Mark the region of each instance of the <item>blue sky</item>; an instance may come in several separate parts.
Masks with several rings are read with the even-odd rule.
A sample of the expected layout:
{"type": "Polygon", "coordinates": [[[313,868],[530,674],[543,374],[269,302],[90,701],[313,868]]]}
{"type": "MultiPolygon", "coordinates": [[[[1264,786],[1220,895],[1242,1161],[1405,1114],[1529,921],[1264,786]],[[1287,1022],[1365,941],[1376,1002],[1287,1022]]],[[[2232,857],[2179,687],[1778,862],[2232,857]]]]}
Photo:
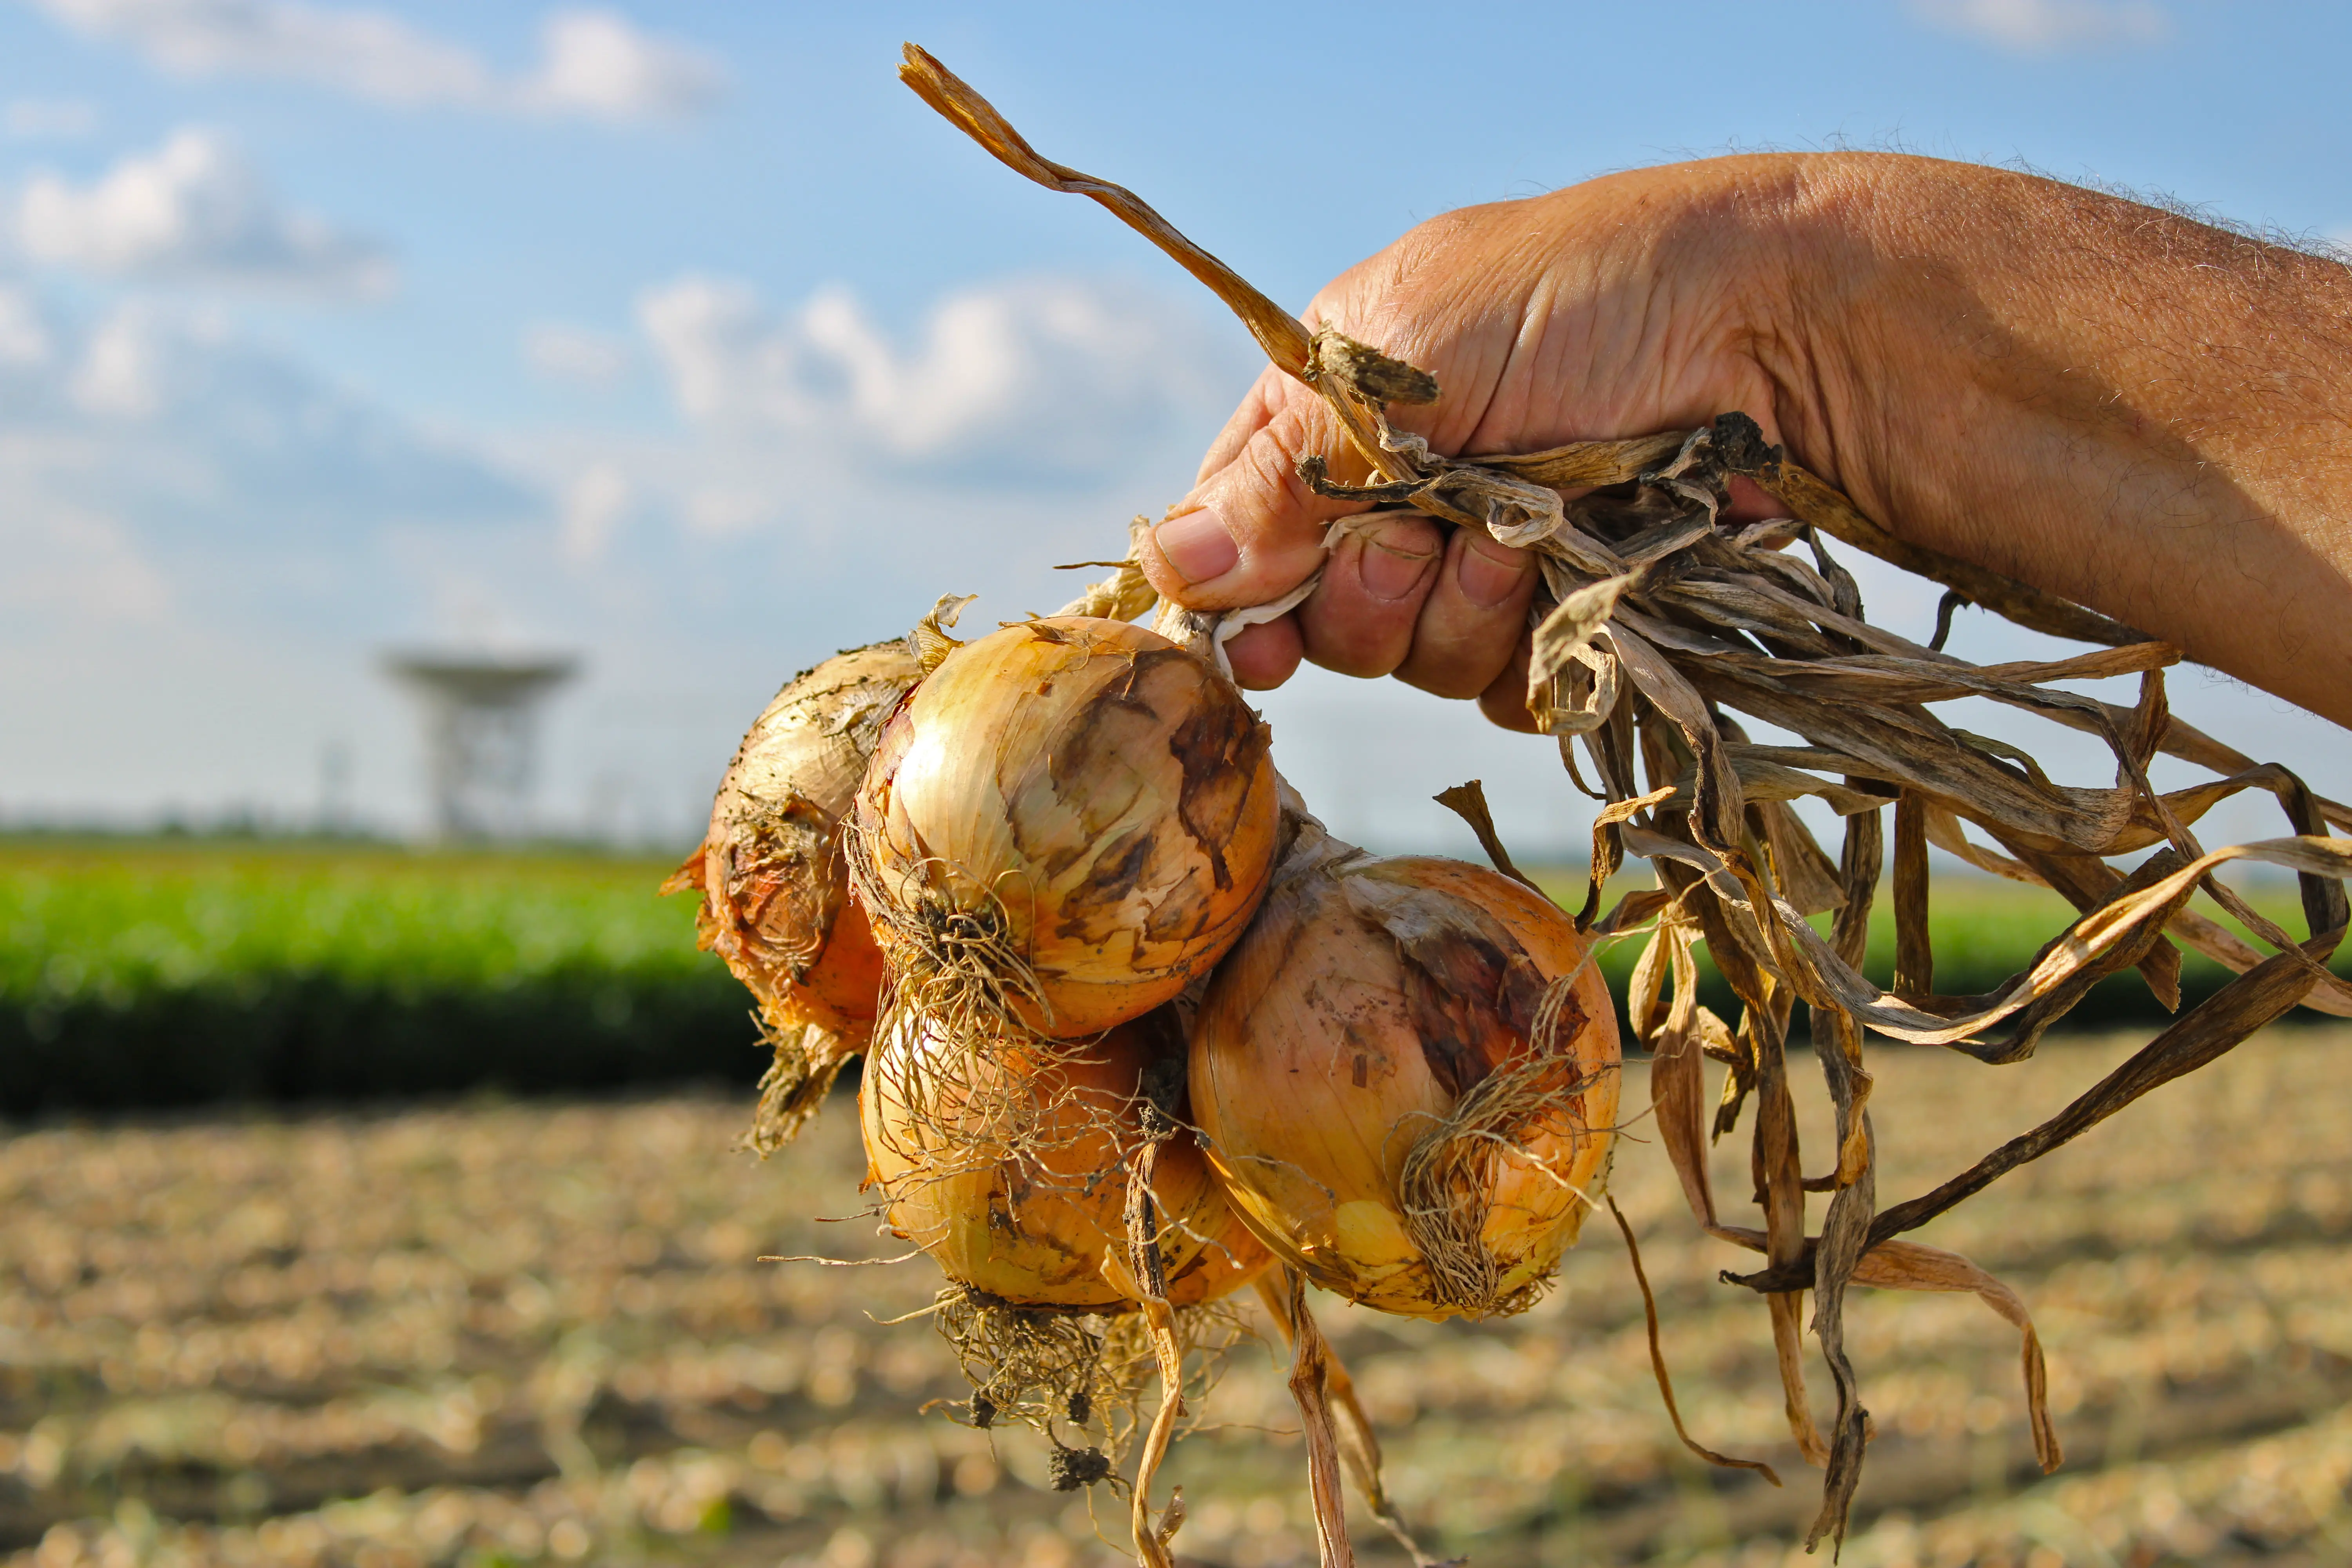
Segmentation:
{"type": "MultiPolygon", "coordinates": [[[[2241,220],[2315,236],[2352,230],[2352,125],[2340,111],[2352,15],[2338,7],[2117,0],[1937,0],[1845,5],[1423,7],[347,5],[320,0],[0,0],[0,818],[205,816],[243,805],[294,817],[316,808],[322,751],[348,752],[358,804],[374,821],[413,824],[419,803],[411,718],[374,668],[385,646],[457,640],[581,651],[589,673],[552,708],[543,803],[551,822],[677,837],[703,803],[740,729],[780,679],[836,647],[898,632],[942,590],[982,591],[981,623],[1067,596],[1051,563],[1115,551],[1124,518],[1173,500],[1255,363],[1247,340],[1183,277],[1093,207],[1024,185],[966,144],[895,81],[899,40],[919,39],[996,100],[1048,154],[1131,184],[1274,295],[1292,303],[1420,218],[1629,166],[1749,147],[1894,146],[2165,192],[2241,220]]],[[[1453,842],[1427,794],[1483,772],[1516,841],[1551,854],[1583,837],[1542,746],[1486,732],[1467,710],[1382,685],[1310,677],[1266,700],[1286,766],[1345,830],[1390,845],[1453,842]]],[[[2330,781],[2352,760],[2344,733],[2244,689],[2184,671],[2175,702],[2203,724],[2330,781]]],[[[1933,599],[1882,579],[1873,611],[1898,626],[1933,599]]],[[[1980,656],[2025,644],[1978,626],[1980,656]]]]}

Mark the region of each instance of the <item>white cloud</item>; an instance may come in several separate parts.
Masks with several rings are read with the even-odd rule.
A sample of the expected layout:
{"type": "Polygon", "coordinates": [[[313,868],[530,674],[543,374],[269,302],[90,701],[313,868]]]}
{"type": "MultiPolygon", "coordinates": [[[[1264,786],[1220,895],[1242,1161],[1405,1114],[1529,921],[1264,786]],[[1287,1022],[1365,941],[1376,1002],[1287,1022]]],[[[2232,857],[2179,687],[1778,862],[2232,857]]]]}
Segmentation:
{"type": "Polygon", "coordinates": [[[53,351],[51,335],[42,313],[29,294],[0,283],[0,372],[37,370],[49,363],[53,351]]]}
{"type": "Polygon", "coordinates": [[[706,106],[723,88],[724,72],[714,58],[691,47],[642,33],[618,14],[602,9],[553,12],[542,26],[539,60],[519,75],[505,78],[466,45],[427,33],[383,10],[311,5],[303,0],[33,0],[51,16],[85,33],[126,44],[160,68],[185,78],[250,77],[297,81],[394,107],[448,104],[619,121],[677,116],[706,106]]]}
{"type": "Polygon", "coordinates": [[[0,113],[0,129],[13,140],[72,140],[86,136],[97,130],[100,118],[97,106],[85,100],[23,98],[11,100],[0,113]]]}
{"type": "Polygon", "coordinates": [[[289,0],[35,0],[51,16],[89,34],[127,43],[152,63],[183,77],[250,76],[306,81],[377,101],[397,104],[472,100],[488,94],[492,81],[484,63],[462,47],[432,37],[382,11],[321,7],[289,0]]]}
{"type": "Polygon", "coordinates": [[[1969,35],[2017,54],[2036,54],[2164,43],[2171,35],[2170,16],[2155,0],[1911,0],[1910,10],[1918,19],[1948,31],[1969,35]]]}
{"type": "Polygon", "coordinates": [[[561,499],[560,543],[564,560],[574,566],[593,566],[603,562],[635,501],[635,489],[627,477],[617,465],[608,461],[593,464],[566,487],[561,499]]]}
{"type": "Polygon", "coordinates": [[[122,309],[91,332],[67,389],[71,405],[81,413],[112,419],[140,419],[160,412],[166,392],[167,360],[173,350],[200,344],[218,329],[211,324],[182,326],[178,342],[171,341],[171,324],[160,320],[151,307],[136,304],[122,309]]]}
{"type": "Polygon", "coordinates": [[[542,33],[543,62],[515,87],[516,100],[524,107],[551,114],[571,113],[614,121],[683,116],[709,106],[722,91],[726,77],[715,59],[701,51],[641,34],[618,14],[602,10],[557,13],[546,21],[542,33]]]}
{"type": "Polygon", "coordinates": [[[323,521],[328,537],[348,539],[399,522],[530,515],[544,504],[476,453],[432,436],[237,333],[224,316],[131,300],[88,321],[49,314],[41,367],[0,380],[0,438],[11,464],[0,491],[30,508],[39,496],[90,512],[123,517],[135,529],[202,540],[226,549],[240,540],[268,540],[273,550],[323,521]]]}
{"type": "Polygon", "coordinates": [[[963,475],[1109,475],[1178,425],[1213,425],[1246,379],[1246,365],[1201,320],[1157,293],[1094,279],[1031,279],[964,289],[939,301],[906,346],[880,330],[847,289],[824,289],[788,316],[770,311],[747,284],[688,276],[646,292],[638,317],[681,414],[711,428],[763,429],[866,454],[866,461],[929,466],[954,464],[963,475]]]}
{"type": "Polygon", "coordinates": [[[170,589],[162,573],[115,516],[66,506],[0,523],[0,541],[5,541],[11,569],[0,577],[0,601],[19,612],[60,613],[110,622],[152,623],[161,618],[169,607],[170,589]]]}
{"type": "Polygon", "coordinates": [[[380,294],[393,284],[395,270],[383,250],[373,242],[338,229],[318,216],[280,206],[257,173],[225,139],[205,129],[183,128],[153,153],[125,157],[92,184],[79,187],[51,173],[29,180],[18,199],[15,224],[17,246],[28,259],[115,276],[182,277],[336,295],[380,294]]]}
{"type": "Polygon", "coordinates": [[[521,346],[525,361],[533,371],[551,381],[596,388],[610,387],[628,372],[634,357],[630,343],[617,336],[569,323],[541,322],[526,328],[521,346]]]}

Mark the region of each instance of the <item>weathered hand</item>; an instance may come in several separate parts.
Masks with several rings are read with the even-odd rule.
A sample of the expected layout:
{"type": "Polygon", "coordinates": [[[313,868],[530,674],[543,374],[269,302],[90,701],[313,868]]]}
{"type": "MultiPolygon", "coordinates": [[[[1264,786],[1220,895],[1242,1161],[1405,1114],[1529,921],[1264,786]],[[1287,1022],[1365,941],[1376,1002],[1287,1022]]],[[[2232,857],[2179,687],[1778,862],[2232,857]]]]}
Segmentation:
{"type": "MultiPolygon", "coordinates": [[[[1307,314],[1432,372],[1443,394],[1436,405],[1391,413],[1446,453],[1530,451],[1574,439],[1696,425],[1734,406],[1754,414],[1776,439],[1774,384],[1752,350],[1760,297],[1779,287],[1745,208],[1776,200],[1786,174],[1749,161],[1728,161],[1616,177],[1538,199],[1457,211],[1423,226],[1323,289],[1307,314]]],[[[1391,674],[1446,697],[1481,696],[1496,721],[1525,728],[1523,647],[1536,574],[1529,554],[1417,516],[1391,516],[1340,542],[1315,594],[1289,617],[1243,632],[1227,648],[1243,684],[1265,688],[1286,680],[1302,657],[1354,676],[1391,674]]],[[[1272,600],[1322,565],[1325,525],[1361,507],[1317,497],[1296,474],[1299,458],[1324,454],[1340,479],[1364,478],[1314,392],[1272,369],[1262,375],[1208,455],[1193,493],[1156,531],[1145,563],[1156,585],[1185,605],[1219,608],[1272,600]]]]}
{"type": "MultiPolygon", "coordinates": [[[[1307,313],[1434,374],[1439,402],[1391,415],[1451,455],[1509,452],[1695,426],[1738,408],[1897,534],[2088,605],[2338,721],[2352,721],[2352,274],[2337,265],[2115,198],[2010,172],[1886,154],[1730,157],[1612,176],[1539,198],[1464,210],[1426,223],[1324,289],[1307,313]]],[[[1498,723],[1527,726],[1521,686],[1532,561],[1472,531],[1400,515],[1342,541],[1314,595],[1290,616],[1242,633],[1227,648],[1244,685],[1278,685],[1303,658],[1353,675],[1391,674],[1445,696],[1477,696],[1498,723]]],[[[1155,529],[1143,563],[1156,587],[1181,605],[1217,609],[1273,600],[1326,563],[1319,543],[1328,522],[1360,508],[1316,496],[1295,473],[1299,458],[1319,453],[1343,481],[1365,477],[1311,391],[1271,370],[1261,377],[1209,453],[1193,492],[1155,529]]],[[[1768,514],[1753,492],[1736,510],[1768,514]]]]}

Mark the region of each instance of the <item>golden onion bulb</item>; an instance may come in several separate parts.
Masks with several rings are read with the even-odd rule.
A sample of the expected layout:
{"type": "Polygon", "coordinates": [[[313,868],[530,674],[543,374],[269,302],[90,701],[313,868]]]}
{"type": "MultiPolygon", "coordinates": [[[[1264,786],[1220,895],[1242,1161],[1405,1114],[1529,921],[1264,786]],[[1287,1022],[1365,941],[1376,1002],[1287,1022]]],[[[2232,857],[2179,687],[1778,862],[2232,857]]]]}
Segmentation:
{"type": "Polygon", "coordinates": [[[864,1047],[877,1012],[884,966],[865,913],[848,896],[844,845],[846,818],[886,718],[920,677],[917,658],[902,639],[843,653],[796,677],[775,696],[745,736],[714,798],[707,837],[664,890],[698,889],[699,944],[718,952],[758,1000],[775,1031],[813,1024],[834,1035],[844,1052],[864,1047]]]}
{"type": "MultiPolygon", "coordinates": [[[[1118,1310],[1130,1300],[1113,1279],[1126,1277],[1128,1171],[1145,1142],[1151,1070],[1181,1100],[1181,1035],[1145,1019],[1085,1042],[1001,1041],[974,1053],[913,1012],[898,1009],[885,1023],[868,1057],[859,1095],[869,1183],[881,1190],[892,1230],[932,1256],[952,1280],[1016,1306],[1118,1310]],[[1119,1249],[1112,1270],[1104,1267],[1113,1247],[1119,1249]]],[[[1225,1206],[1191,1132],[1162,1125],[1150,1184],[1164,1271],[1174,1277],[1192,1263],[1229,1221],[1225,1206]]]]}
{"type": "Polygon", "coordinates": [[[1620,1050],[1611,996],[1569,918],[1528,888],[1478,867],[1432,858],[1372,858],[1316,836],[1284,866],[1249,931],[1216,972],[1192,1026],[1192,1110],[1230,1202],[1263,1241],[1323,1287],[1378,1309],[1421,1317],[1487,1316],[1532,1301],[1601,1190],[1616,1114],[1620,1050]]]}
{"type": "Polygon", "coordinates": [[[1012,626],[954,650],[887,722],[857,800],[856,875],[901,996],[971,1035],[1025,1027],[1057,1038],[1081,1038],[1147,1013],[1205,973],[1239,937],[1264,892],[1275,853],[1278,807],[1265,727],[1208,662],[1146,629],[1119,621],[1066,616],[1012,626]]]}

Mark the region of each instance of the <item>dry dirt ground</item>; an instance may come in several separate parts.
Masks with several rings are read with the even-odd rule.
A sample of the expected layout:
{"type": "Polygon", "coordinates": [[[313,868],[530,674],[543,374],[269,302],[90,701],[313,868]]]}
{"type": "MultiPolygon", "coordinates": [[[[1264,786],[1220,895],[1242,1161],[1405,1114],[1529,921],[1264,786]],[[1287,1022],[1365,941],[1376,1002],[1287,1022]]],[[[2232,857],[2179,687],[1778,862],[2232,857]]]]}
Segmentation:
{"type": "MultiPolygon", "coordinates": [[[[805,1142],[764,1163],[730,1149],[746,1107],[704,1097],[20,1130],[0,1140],[0,1557],[7,1563],[822,1563],[830,1568],[1071,1567],[1118,1560],[1097,1534],[1087,1497],[1045,1489],[1045,1447],[1029,1433],[981,1433],[924,1411],[961,1385],[924,1321],[877,1321],[924,1305],[937,1276],[927,1261],[851,1269],[758,1262],[764,1253],[881,1256],[871,1225],[813,1223],[858,1205],[853,1118],[840,1101],[805,1142]]],[[[1972,1256],[2011,1281],[2035,1312],[2068,1463],[2043,1480],[2031,1464],[2012,1331],[1971,1299],[1857,1291],[1848,1340],[1878,1433],[1845,1561],[1853,1567],[2352,1562],[2352,1033],[2273,1032],[2009,1179],[1922,1237],[1972,1256]]],[[[1665,1342],[1695,1434],[1717,1447],[1769,1459],[1790,1485],[1708,1470],[1678,1447],[1648,1373],[1638,1294],[1605,1222],[1590,1226],[1558,1290],[1518,1319],[1485,1326],[1425,1325],[1320,1303],[1385,1435],[1394,1492],[1445,1554],[1476,1563],[1744,1564],[1808,1562],[1795,1545],[1817,1480],[1793,1455],[1772,1375],[1766,1313],[1745,1291],[1715,1282],[1742,1257],[1695,1236],[1654,1145],[1628,1144],[1616,1166],[1665,1315],[1665,1342]]],[[[1256,1568],[1312,1562],[1301,1449],[1280,1371],[1262,1347],[1244,1345],[1167,1470],[1192,1508],[1179,1554],[1186,1561],[1256,1568]]],[[[2047,1047],[2038,1060],[2010,1068],[1882,1048],[1882,1200],[1917,1190],[2046,1112],[2116,1062],[2126,1041],[2047,1047]]],[[[1115,1542],[1123,1506],[1094,1493],[1094,1513],[1115,1542]]],[[[1359,1519],[1369,1562],[1402,1562],[1359,1519]]]]}

